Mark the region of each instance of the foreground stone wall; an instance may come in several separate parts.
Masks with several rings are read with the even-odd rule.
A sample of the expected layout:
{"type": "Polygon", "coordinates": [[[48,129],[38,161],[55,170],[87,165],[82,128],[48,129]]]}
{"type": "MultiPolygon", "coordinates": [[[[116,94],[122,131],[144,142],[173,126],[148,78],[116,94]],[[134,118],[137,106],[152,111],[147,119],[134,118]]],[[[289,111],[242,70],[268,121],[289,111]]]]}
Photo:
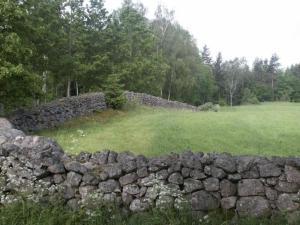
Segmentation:
{"type": "MultiPolygon", "coordinates": [[[[99,110],[107,108],[106,107],[105,97],[103,93],[93,93],[81,95],[77,97],[63,98],[40,106],[32,109],[20,110],[13,113],[9,118],[11,122],[15,127],[24,131],[32,131],[54,127],[72,118],[89,114],[94,111],[99,110]]],[[[183,103],[174,101],[170,101],[157,97],[141,93],[125,92],[124,95],[128,101],[150,106],[154,106],[172,108],[197,110],[197,107],[193,106],[183,103]]]]}
{"type": "Polygon", "coordinates": [[[299,192],[300,184],[300,158],[288,158],[274,157],[270,158],[250,156],[232,156],[227,154],[195,153],[188,151],[181,154],[172,154],[164,156],[149,158],[142,156],[136,156],[128,152],[117,153],[113,151],[107,151],[92,153],[81,153],[75,156],[66,155],[56,143],[46,137],[27,136],[20,130],[13,129],[7,121],[0,119],[0,205],[4,205],[17,200],[22,196],[37,201],[61,201],[73,208],[85,207],[90,210],[103,203],[115,203],[120,207],[135,212],[145,211],[151,207],[190,207],[194,212],[204,213],[221,208],[225,210],[235,210],[238,216],[270,216],[275,213],[280,212],[295,214],[299,214],[300,206],[299,192]]]}

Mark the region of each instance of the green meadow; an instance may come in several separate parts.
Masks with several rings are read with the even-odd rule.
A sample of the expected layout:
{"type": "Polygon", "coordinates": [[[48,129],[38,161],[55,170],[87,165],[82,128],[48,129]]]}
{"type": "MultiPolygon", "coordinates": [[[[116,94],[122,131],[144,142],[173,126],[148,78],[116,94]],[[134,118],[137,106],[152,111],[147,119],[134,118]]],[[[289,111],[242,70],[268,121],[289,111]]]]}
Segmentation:
{"type": "Polygon", "coordinates": [[[37,134],[52,137],[69,153],[77,153],[81,151],[93,152],[108,149],[118,151],[128,150],[136,154],[143,154],[149,156],[164,154],[172,152],[181,152],[188,149],[193,151],[212,152],[228,152],[234,154],[278,155],[279,156],[300,155],[300,103],[263,103],[259,105],[254,105],[231,107],[222,107],[219,112],[194,112],[187,110],[177,110],[139,106],[119,111],[107,110],[85,117],[72,120],[54,129],[41,131],[37,134]]]}

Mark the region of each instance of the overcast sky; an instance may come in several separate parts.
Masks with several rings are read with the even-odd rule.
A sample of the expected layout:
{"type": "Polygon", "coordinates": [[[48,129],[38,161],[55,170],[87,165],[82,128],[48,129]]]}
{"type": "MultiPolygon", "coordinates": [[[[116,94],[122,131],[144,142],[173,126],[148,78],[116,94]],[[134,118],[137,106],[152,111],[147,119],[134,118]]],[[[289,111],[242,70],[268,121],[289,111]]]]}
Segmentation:
{"type": "MultiPolygon", "coordinates": [[[[300,0],[134,0],[134,2],[140,2],[144,4],[148,10],[147,16],[153,19],[154,11],[159,3],[170,9],[174,9],[176,20],[196,38],[199,47],[200,49],[206,43],[214,57],[220,51],[225,59],[230,59],[236,57],[246,57],[251,64],[255,57],[268,58],[274,53],[279,54],[281,65],[286,66],[291,64],[300,63],[300,0]]],[[[110,11],[121,6],[122,0],[106,0],[106,7],[110,11]]]]}

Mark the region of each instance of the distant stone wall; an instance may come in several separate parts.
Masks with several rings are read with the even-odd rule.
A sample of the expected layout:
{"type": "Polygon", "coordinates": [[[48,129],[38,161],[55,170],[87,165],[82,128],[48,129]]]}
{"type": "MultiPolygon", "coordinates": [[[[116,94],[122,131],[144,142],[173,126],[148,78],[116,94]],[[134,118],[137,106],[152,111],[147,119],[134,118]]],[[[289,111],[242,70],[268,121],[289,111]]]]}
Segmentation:
{"type": "MultiPolygon", "coordinates": [[[[76,97],[64,98],[47,103],[35,108],[31,109],[18,110],[11,115],[9,119],[15,127],[24,131],[32,131],[49,128],[53,127],[66,121],[72,118],[88,114],[96,110],[106,109],[105,97],[103,93],[92,93],[90,94],[86,94],[76,97]]],[[[189,105],[184,103],[173,101],[169,101],[165,99],[141,93],[125,92],[124,94],[128,101],[136,102],[140,104],[152,106],[165,107],[169,108],[186,109],[197,110],[197,107],[189,105]]]]}
{"type": "Polygon", "coordinates": [[[195,212],[204,213],[221,208],[225,210],[234,210],[238,216],[270,216],[275,213],[281,212],[293,215],[299,215],[300,205],[299,193],[300,183],[300,157],[287,158],[275,157],[268,158],[253,156],[232,156],[228,154],[196,153],[188,151],[181,154],[173,154],[155,157],[136,156],[128,152],[117,153],[113,151],[107,151],[92,153],[81,153],[75,156],[68,155],[53,141],[45,137],[27,136],[21,131],[13,129],[7,121],[0,119],[0,206],[21,199],[22,194],[36,201],[62,201],[70,207],[75,209],[81,207],[88,209],[93,209],[103,203],[114,203],[133,212],[140,212],[153,207],[188,207],[195,212]]]}
{"type": "Polygon", "coordinates": [[[195,106],[194,106],[184,103],[176,101],[169,101],[166,99],[150,95],[144,93],[126,92],[125,91],[125,95],[128,101],[135,102],[139,104],[151,106],[168,108],[183,109],[197,110],[198,108],[195,106]]]}
{"type": "Polygon", "coordinates": [[[24,131],[32,131],[41,129],[50,128],[62,123],[72,118],[88,114],[93,112],[96,110],[106,109],[105,97],[103,93],[89,93],[91,94],[86,94],[76,97],[64,98],[47,103],[33,109],[19,110],[15,112],[11,115],[9,119],[15,127],[24,131]]]}

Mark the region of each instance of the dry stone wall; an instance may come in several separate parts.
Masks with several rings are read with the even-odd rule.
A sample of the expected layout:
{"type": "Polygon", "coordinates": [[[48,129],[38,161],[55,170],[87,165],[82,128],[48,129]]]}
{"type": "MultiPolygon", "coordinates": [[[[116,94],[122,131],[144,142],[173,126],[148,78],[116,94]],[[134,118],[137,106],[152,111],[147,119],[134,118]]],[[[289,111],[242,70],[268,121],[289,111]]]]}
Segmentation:
{"type": "Polygon", "coordinates": [[[225,210],[233,210],[240,216],[270,216],[275,213],[279,212],[299,215],[300,205],[300,158],[294,157],[289,158],[275,157],[270,158],[251,156],[232,156],[228,154],[221,154],[194,152],[187,151],[181,154],[173,154],[155,157],[136,156],[128,152],[117,153],[109,150],[93,153],[83,152],[75,156],[68,155],[53,141],[45,137],[27,136],[21,131],[12,128],[8,121],[0,118],[0,205],[4,205],[17,200],[23,196],[36,201],[61,201],[73,208],[83,207],[87,209],[92,209],[101,204],[110,203],[116,204],[120,207],[135,212],[140,212],[153,207],[187,207],[196,212],[207,212],[221,208],[225,210]]]}
{"type": "Polygon", "coordinates": [[[106,109],[105,97],[103,93],[89,93],[91,94],[86,94],[76,97],[64,98],[47,103],[35,108],[23,110],[23,109],[17,111],[12,114],[9,119],[10,121],[15,127],[24,131],[32,131],[41,129],[50,128],[62,123],[72,118],[88,114],[96,110],[106,109]]]}
{"type": "MultiPolygon", "coordinates": [[[[76,97],[64,98],[47,103],[35,108],[31,109],[21,109],[15,112],[11,115],[9,119],[15,127],[24,131],[32,131],[54,127],[72,118],[89,114],[97,110],[106,109],[105,97],[103,93],[89,93],[91,94],[86,94],[76,97]]],[[[183,103],[174,101],[169,101],[165,99],[141,93],[125,92],[124,95],[128,101],[150,106],[165,107],[169,108],[186,109],[197,110],[197,107],[183,103]]]]}

